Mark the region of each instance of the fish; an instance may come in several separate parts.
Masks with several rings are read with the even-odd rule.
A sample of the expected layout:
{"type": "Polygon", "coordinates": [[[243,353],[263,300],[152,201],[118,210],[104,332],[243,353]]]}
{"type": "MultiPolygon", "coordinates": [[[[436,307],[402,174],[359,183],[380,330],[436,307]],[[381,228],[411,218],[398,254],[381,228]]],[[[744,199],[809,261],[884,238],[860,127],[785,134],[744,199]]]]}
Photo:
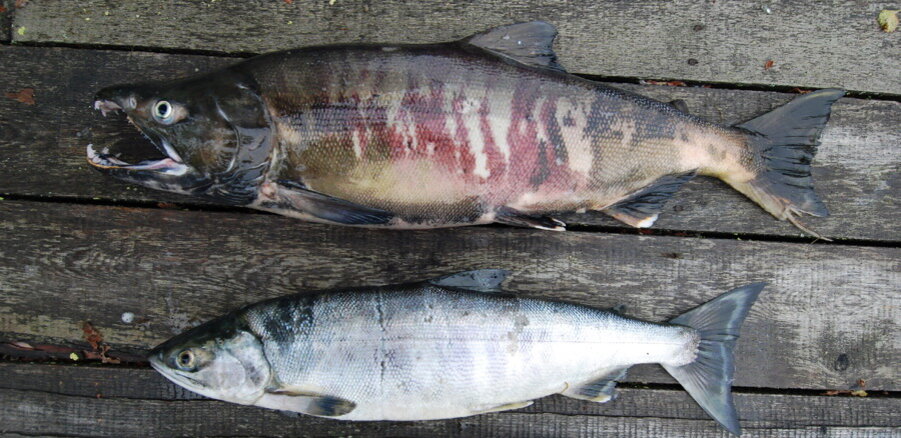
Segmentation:
{"type": "Polygon", "coordinates": [[[454,42],[430,44],[378,44],[315,46],[264,54],[215,71],[181,79],[110,86],[95,93],[94,108],[104,113],[124,114],[153,145],[87,145],[87,161],[97,169],[116,178],[160,190],[195,196],[215,203],[253,208],[316,222],[356,226],[416,229],[495,223],[562,231],[567,225],[555,217],[564,212],[600,211],[633,227],[652,227],[669,197],[696,175],[718,177],[777,217],[815,235],[798,220],[801,215],[828,216],[828,209],[814,190],[810,166],[833,104],[845,91],[826,89],[804,94],[764,115],[731,127],[717,125],[688,113],[683,101],[664,103],[567,73],[551,47],[558,31],[549,23],[538,21],[501,26],[454,42]]]}
{"type": "Polygon", "coordinates": [[[740,434],[740,426],[731,395],[734,367],[733,351],[742,322],[765,284],[755,283],[734,289],[665,323],[652,323],[626,317],[615,312],[568,303],[525,298],[504,293],[502,285],[509,272],[495,268],[463,272],[416,283],[294,294],[252,304],[188,330],[150,350],[149,364],[173,383],[204,396],[235,403],[349,421],[389,420],[408,421],[455,418],[527,407],[535,399],[554,394],[601,404],[616,397],[615,385],[633,364],[660,363],[710,416],[731,433],[740,434]]]}

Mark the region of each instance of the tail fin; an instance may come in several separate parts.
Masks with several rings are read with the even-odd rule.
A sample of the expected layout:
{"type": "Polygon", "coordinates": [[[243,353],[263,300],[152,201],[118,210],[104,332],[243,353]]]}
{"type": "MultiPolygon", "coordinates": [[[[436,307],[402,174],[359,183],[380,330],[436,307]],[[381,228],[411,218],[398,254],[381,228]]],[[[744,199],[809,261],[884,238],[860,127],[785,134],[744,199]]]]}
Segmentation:
{"type": "Polygon", "coordinates": [[[662,365],[688,392],[705,411],[731,433],[739,435],[741,431],[731,396],[731,387],[734,369],[732,352],[739,333],[740,327],[749,310],[766,283],[753,283],[730,291],[721,295],[713,300],[675,318],[669,323],[691,327],[697,330],[700,338],[696,360],[688,364],[680,366],[662,365]]]}
{"type": "Polygon", "coordinates": [[[814,191],[811,176],[810,165],[819,143],[819,135],[829,118],[832,104],[845,94],[841,89],[825,89],[799,96],[785,105],[736,127],[747,131],[750,136],[749,144],[761,161],[763,167],[754,179],[744,182],[727,182],[781,220],[788,220],[801,229],[815,235],[797,221],[796,215],[803,213],[823,217],[828,216],[828,210],[814,191]]]}

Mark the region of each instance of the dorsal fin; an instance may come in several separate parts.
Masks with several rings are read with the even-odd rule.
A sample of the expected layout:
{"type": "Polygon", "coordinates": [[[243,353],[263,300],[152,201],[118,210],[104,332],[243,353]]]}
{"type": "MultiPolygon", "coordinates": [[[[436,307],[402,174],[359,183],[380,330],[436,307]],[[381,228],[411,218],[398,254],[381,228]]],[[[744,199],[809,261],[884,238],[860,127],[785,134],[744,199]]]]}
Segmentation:
{"type": "Polygon", "coordinates": [[[461,41],[462,43],[478,47],[497,55],[511,59],[526,65],[553,69],[561,72],[566,71],[557,62],[557,58],[552,46],[557,33],[553,25],[542,21],[532,21],[493,28],[466,38],[461,41]]]}
{"type": "Polygon", "coordinates": [[[502,292],[501,285],[506,278],[508,271],[500,269],[484,269],[480,270],[466,271],[441,277],[427,281],[433,285],[479,292],[502,292]]]}

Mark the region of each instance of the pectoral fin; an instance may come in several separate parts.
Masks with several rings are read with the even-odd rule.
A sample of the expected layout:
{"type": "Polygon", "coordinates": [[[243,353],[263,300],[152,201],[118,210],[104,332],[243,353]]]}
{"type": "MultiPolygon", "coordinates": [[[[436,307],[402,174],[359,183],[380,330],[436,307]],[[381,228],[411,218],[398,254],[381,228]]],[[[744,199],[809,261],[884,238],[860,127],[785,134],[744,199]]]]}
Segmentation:
{"type": "Polygon", "coordinates": [[[682,112],[687,113],[688,115],[689,111],[687,104],[684,100],[680,99],[676,99],[669,102],[667,103],[671,106],[682,112]]]}
{"type": "Polygon", "coordinates": [[[257,401],[255,405],[268,408],[302,413],[310,415],[325,417],[337,417],[348,414],[355,409],[356,403],[342,398],[309,392],[283,389],[268,389],[257,401]]]}
{"type": "Polygon", "coordinates": [[[624,199],[602,210],[605,213],[629,225],[640,228],[650,227],[656,220],[659,214],[663,209],[667,200],[686,182],[695,176],[696,172],[692,171],[688,173],[663,176],[648,186],[628,196],[624,199]]]}
{"type": "Polygon", "coordinates": [[[273,201],[263,204],[269,209],[288,209],[309,215],[316,219],[327,222],[349,225],[377,225],[386,224],[395,216],[387,211],[362,205],[309,190],[302,185],[288,181],[279,181],[275,183],[269,183],[267,188],[273,201]]]}
{"type": "Polygon", "coordinates": [[[561,394],[567,397],[595,402],[602,403],[612,400],[616,396],[615,388],[617,381],[625,377],[628,368],[617,368],[608,370],[601,376],[593,380],[569,387],[561,394]]]}
{"type": "Polygon", "coordinates": [[[530,401],[517,402],[504,404],[500,405],[484,406],[477,406],[472,409],[473,414],[480,414],[510,410],[524,408],[529,406],[533,404],[533,401],[529,400],[530,401]]]}
{"type": "Polygon", "coordinates": [[[494,221],[500,223],[514,226],[527,227],[556,231],[565,231],[565,223],[547,216],[540,216],[530,215],[509,207],[499,207],[496,211],[494,221]]]}

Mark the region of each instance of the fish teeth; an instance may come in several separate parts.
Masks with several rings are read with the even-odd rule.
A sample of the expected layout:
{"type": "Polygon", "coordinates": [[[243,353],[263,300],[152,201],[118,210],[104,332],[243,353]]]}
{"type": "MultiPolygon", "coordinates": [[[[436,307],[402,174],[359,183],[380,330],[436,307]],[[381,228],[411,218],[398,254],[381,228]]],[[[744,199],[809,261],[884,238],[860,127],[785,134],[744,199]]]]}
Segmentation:
{"type": "Polygon", "coordinates": [[[110,112],[118,111],[122,108],[119,105],[113,102],[104,100],[95,100],[93,106],[95,110],[100,110],[103,116],[106,117],[107,113],[110,112]]]}
{"type": "Polygon", "coordinates": [[[93,163],[98,165],[107,166],[111,164],[121,166],[127,166],[130,164],[125,162],[114,157],[108,156],[108,148],[104,148],[102,152],[99,155],[93,148],[93,144],[88,144],[86,150],[87,157],[89,161],[93,163]]]}

